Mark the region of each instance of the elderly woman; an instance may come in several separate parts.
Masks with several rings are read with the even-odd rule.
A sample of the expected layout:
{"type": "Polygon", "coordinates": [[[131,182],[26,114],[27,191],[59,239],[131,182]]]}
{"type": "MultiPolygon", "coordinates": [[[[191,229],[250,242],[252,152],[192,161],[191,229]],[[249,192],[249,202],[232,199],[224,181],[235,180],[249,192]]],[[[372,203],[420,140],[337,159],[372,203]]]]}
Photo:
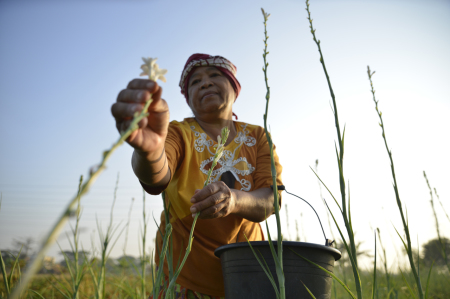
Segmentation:
{"type": "MultiPolygon", "coordinates": [[[[184,253],[195,213],[200,212],[199,220],[196,225],[192,250],[177,281],[177,292],[181,298],[187,295],[193,298],[211,298],[224,296],[223,280],[220,260],[214,256],[214,251],[217,247],[234,242],[245,242],[245,236],[250,240],[263,240],[264,236],[259,223],[274,212],[269,146],[263,128],[242,122],[233,121],[233,105],[242,87],[236,78],[236,67],[228,60],[220,56],[212,56],[204,54],[194,54],[187,61],[182,73],[180,83],[181,91],[194,114],[194,118],[186,118],[182,122],[170,121],[168,103],[161,98],[162,90],[154,81],[139,79],[132,80],[125,89],[120,92],[112,110],[118,131],[127,128],[134,113],[141,110],[151,95],[154,102],[150,105],[148,118],[141,121],[138,129],[126,140],[134,149],[131,166],[147,193],[157,195],[164,191],[166,195],[166,201],[170,201],[170,222],[173,227],[174,262],[178,259],[180,252],[184,253]],[[211,175],[210,184],[203,188],[211,164],[217,137],[225,125],[230,131],[224,153],[211,175]]],[[[277,184],[281,185],[281,166],[275,153],[275,160],[278,177],[277,184]]],[[[162,238],[157,234],[156,242],[158,248],[162,248],[162,238]]],[[[164,213],[161,215],[161,228],[164,232],[165,224],[164,213]]],[[[163,271],[168,275],[167,263],[163,271]]],[[[156,254],[156,264],[160,260],[156,254]]]]}

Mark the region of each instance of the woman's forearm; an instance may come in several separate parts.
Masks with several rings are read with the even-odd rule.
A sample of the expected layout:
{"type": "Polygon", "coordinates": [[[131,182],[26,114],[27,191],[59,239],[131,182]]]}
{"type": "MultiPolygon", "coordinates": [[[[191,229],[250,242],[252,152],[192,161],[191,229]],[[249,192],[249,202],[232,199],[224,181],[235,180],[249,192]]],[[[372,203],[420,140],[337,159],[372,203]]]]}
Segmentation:
{"type": "Polygon", "coordinates": [[[250,192],[240,191],[241,190],[232,189],[233,194],[236,198],[236,204],[235,211],[232,213],[234,214],[251,221],[255,222],[259,222],[263,221],[267,218],[274,213],[274,209],[273,205],[274,203],[273,192],[271,188],[262,188],[250,192]]]}
{"type": "Polygon", "coordinates": [[[157,151],[150,153],[145,153],[135,150],[132,157],[132,167],[135,174],[141,182],[152,187],[158,187],[163,186],[167,184],[170,178],[170,171],[164,147],[157,151]]]}

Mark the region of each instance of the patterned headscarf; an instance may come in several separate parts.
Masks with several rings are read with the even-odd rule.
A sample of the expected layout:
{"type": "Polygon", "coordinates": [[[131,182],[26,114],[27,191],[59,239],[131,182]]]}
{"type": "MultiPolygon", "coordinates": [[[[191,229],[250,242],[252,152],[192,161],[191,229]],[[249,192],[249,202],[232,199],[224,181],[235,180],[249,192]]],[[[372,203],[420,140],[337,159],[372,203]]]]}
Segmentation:
{"type": "MultiPolygon", "coordinates": [[[[225,76],[228,79],[234,90],[237,98],[241,90],[241,86],[239,82],[236,78],[237,67],[225,58],[220,56],[213,56],[206,54],[197,53],[190,56],[187,61],[184,67],[180,80],[179,85],[181,89],[181,93],[185,96],[187,102],[189,105],[188,98],[188,83],[191,76],[193,72],[197,67],[206,66],[213,66],[219,69],[225,76]]],[[[237,120],[237,115],[233,113],[236,118],[237,120]]]]}

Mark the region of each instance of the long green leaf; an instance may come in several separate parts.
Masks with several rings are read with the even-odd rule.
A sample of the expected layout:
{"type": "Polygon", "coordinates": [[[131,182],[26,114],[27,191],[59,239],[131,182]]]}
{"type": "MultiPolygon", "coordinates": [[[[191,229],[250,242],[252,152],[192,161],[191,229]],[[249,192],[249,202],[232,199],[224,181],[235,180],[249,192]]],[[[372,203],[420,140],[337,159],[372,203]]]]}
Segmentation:
{"type": "Polygon", "coordinates": [[[282,266],[280,266],[277,254],[275,251],[273,243],[271,238],[270,231],[268,225],[267,220],[265,220],[267,235],[268,233],[268,241],[270,250],[274,259],[275,265],[277,270],[278,269],[282,266]]]}
{"type": "Polygon", "coordinates": [[[349,220],[348,220],[351,234],[351,238],[354,240],[353,228],[352,226],[351,209],[351,205],[350,188],[350,184],[348,181],[348,216],[349,220]]]}
{"type": "Polygon", "coordinates": [[[28,290],[30,291],[36,295],[40,298],[45,299],[42,295],[34,290],[30,289],[28,290]]]}
{"type": "MultiPolygon", "coordinates": [[[[8,277],[6,273],[6,266],[5,266],[1,250],[0,251],[0,265],[2,273],[4,284],[6,292],[6,296],[10,294],[10,284],[12,283],[8,283],[8,277]]],[[[0,211],[1,209],[2,197],[2,193],[0,193],[0,211]]],[[[12,274],[14,271],[14,267],[11,271],[10,278],[10,282],[11,280],[12,274]]],[[[20,252],[19,255],[20,257],[20,252]]]]}
{"type": "Polygon", "coordinates": [[[151,269],[151,273],[152,283],[152,288],[154,288],[155,282],[155,276],[154,278],[155,273],[154,272],[153,252],[152,250],[151,259],[150,265],[151,269]]]}
{"type": "Polygon", "coordinates": [[[322,184],[327,190],[331,196],[334,200],[337,206],[338,206],[341,213],[342,214],[343,212],[341,207],[339,203],[336,198],[335,198],[333,194],[326,185],[321,179],[317,173],[310,167],[310,168],[314,173],[319,180],[322,184]]]}
{"type": "Polygon", "coordinates": [[[400,213],[400,215],[405,233],[407,245],[406,247],[409,261],[411,269],[415,279],[415,281],[420,299],[424,299],[424,295],[421,281],[420,276],[415,266],[414,258],[412,254],[412,244],[410,235],[409,231],[408,216],[406,210],[406,219],[403,210],[402,204],[399,193],[397,184],[394,164],[391,151],[388,145],[381,111],[379,111],[378,106],[378,101],[376,100],[374,86],[373,87],[372,77],[375,72],[371,72],[370,68],[371,67],[367,66],[367,72],[370,83],[373,100],[375,104],[375,108],[377,113],[379,117],[379,124],[382,131],[382,135],[385,147],[390,161],[390,165],[396,202],[400,213]]]}
{"type": "Polygon", "coordinates": [[[341,155],[343,156],[344,150],[344,141],[346,126],[344,123],[344,127],[343,130],[341,143],[342,147],[341,151],[342,151],[341,155]]]}
{"type": "MultiPolygon", "coordinates": [[[[308,14],[307,18],[310,24],[310,31],[317,46],[320,56],[320,60],[327,82],[333,105],[332,109],[334,113],[335,124],[337,135],[337,139],[339,143],[339,152],[337,149],[336,142],[335,144],[337,161],[339,168],[339,182],[342,201],[342,209],[341,211],[349,238],[349,244],[351,249],[348,256],[352,255],[351,263],[353,272],[357,294],[359,299],[362,299],[362,287],[358,267],[356,249],[354,238],[354,234],[348,221],[345,192],[346,192],[344,175],[343,172],[344,150],[344,135],[341,137],[340,125],[339,120],[336,100],[329,76],[327,70],[321,48],[320,44],[320,40],[317,40],[314,27],[313,26],[313,22],[309,8],[309,0],[306,0],[306,10],[308,14]]],[[[345,126],[343,132],[345,135],[345,126]]]]}
{"type": "Polygon", "coordinates": [[[181,272],[182,268],[183,268],[188,256],[189,256],[191,249],[192,249],[193,235],[194,230],[196,222],[200,214],[199,212],[198,212],[195,217],[192,225],[190,234],[189,239],[190,241],[187,248],[186,249],[185,255],[180,265],[174,274],[171,281],[170,281],[166,295],[166,299],[168,299],[173,295],[173,291],[176,281],[176,280],[181,272]]]}
{"type": "Polygon", "coordinates": [[[10,293],[10,291],[8,281],[8,277],[6,273],[6,269],[2,255],[1,250],[0,253],[0,264],[2,272],[3,279],[5,287],[5,289],[8,296],[10,293]]]}
{"type": "MultiPolygon", "coordinates": [[[[350,259],[353,266],[354,262],[354,261],[352,252],[349,247],[336,220],[333,214],[326,201],[324,199],[324,202],[329,211],[330,215],[331,215],[336,226],[341,237],[350,259]]],[[[360,281],[359,273],[357,270],[357,276],[360,281]]]]}
{"type": "Polygon", "coordinates": [[[267,264],[266,263],[261,253],[261,259],[264,261],[265,265],[262,263],[253,247],[245,234],[244,235],[254,255],[258,262],[261,266],[263,270],[267,276],[273,287],[276,294],[276,297],[279,298],[279,292],[274,279],[267,264]]]}
{"type": "Polygon", "coordinates": [[[306,261],[322,270],[331,276],[343,286],[343,287],[351,297],[355,299],[357,298],[348,288],[345,284],[345,283],[340,280],[335,274],[331,272],[317,264],[304,257],[296,252],[292,249],[288,247],[288,249],[292,251],[292,252],[306,261]]]}
{"type": "Polygon", "coordinates": [[[432,270],[433,269],[434,261],[433,261],[428,274],[427,281],[426,285],[425,298],[429,298],[428,297],[429,284],[432,270]]]}
{"type": "Polygon", "coordinates": [[[316,299],[316,298],[305,284],[301,281],[304,286],[305,287],[307,291],[310,295],[312,298],[316,299]]]}
{"type": "Polygon", "coordinates": [[[159,225],[158,225],[157,221],[154,216],[152,212],[152,217],[157,227],[157,231],[158,231],[162,239],[164,238],[164,237],[161,230],[159,225]]]}
{"type": "Polygon", "coordinates": [[[163,246],[161,249],[160,258],[160,262],[157,275],[156,277],[155,284],[153,287],[153,294],[154,298],[158,297],[162,279],[163,279],[163,271],[165,255],[169,244],[169,239],[170,235],[172,232],[172,227],[170,224],[166,226],[166,229],[163,242],[163,246]]]}
{"type": "MultiPolygon", "coordinates": [[[[67,299],[71,299],[70,295],[65,293],[56,286],[52,281],[48,280],[48,281],[53,287],[55,289],[65,298],[67,299]]],[[[62,284],[60,281],[55,278],[55,281],[68,291],[67,289],[68,288],[63,285],[62,284]]]]}
{"type": "MultiPolygon", "coordinates": [[[[23,244],[21,247],[21,248],[18,253],[16,257],[8,279],[9,281],[9,285],[11,288],[12,284],[12,281],[14,272],[17,265],[19,265],[19,259],[23,248],[23,244]]],[[[12,255],[13,257],[15,256],[13,255],[12,255]]],[[[1,251],[0,254],[1,256],[1,251]]],[[[19,270],[20,272],[20,269],[19,270]]]]}
{"type": "Polygon", "coordinates": [[[376,281],[377,276],[376,269],[377,254],[376,237],[376,232],[374,232],[375,239],[374,254],[374,264],[373,277],[372,294],[372,299],[375,299],[375,294],[377,290],[376,286],[377,280],[376,281]]]}
{"type": "Polygon", "coordinates": [[[269,132],[267,123],[270,97],[270,88],[268,82],[267,70],[268,68],[267,56],[269,53],[267,50],[267,43],[268,39],[267,30],[267,22],[270,14],[266,13],[262,7],[261,9],[264,20],[264,42],[263,59],[264,63],[263,68],[266,90],[266,94],[265,98],[266,100],[265,113],[263,117],[264,123],[264,129],[269,147],[271,162],[271,173],[272,177],[274,208],[277,226],[277,241],[278,255],[273,254],[274,251],[272,247],[271,241],[269,238],[269,246],[271,246],[271,250],[274,258],[278,257],[278,263],[276,263],[276,272],[279,284],[280,298],[285,299],[285,280],[283,270],[283,250],[280,215],[279,210],[279,196],[277,186],[277,175],[273,151],[273,142],[269,132]]]}
{"type": "Polygon", "coordinates": [[[72,282],[73,284],[74,282],[74,276],[71,264],[69,259],[67,255],[62,249],[59,243],[60,242],[56,242],[63,256],[67,266],[67,268],[69,272],[72,282]]]}
{"type": "Polygon", "coordinates": [[[403,280],[407,286],[407,287],[410,292],[410,293],[413,298],[417,298],[417,297],[412,289],[405,276],[404,275],[403,271],[399,268],[400,271],[402,276],[403,280]]]}
{"type": "Polygon", "coordinates": [[[409,249],[403,238],[401,236],[395,227],[394,228],[395,230],[403,244],[404,248],[406,251],[407,252],[409,253],[409,249]]]}
{"type": "Polygon", "coordinates": [[[390,289],[390,290],[387,295],[386,298],[386,299],[390,299],[391,297],[391,295],[394,291],[394,289],[390,289]]]}

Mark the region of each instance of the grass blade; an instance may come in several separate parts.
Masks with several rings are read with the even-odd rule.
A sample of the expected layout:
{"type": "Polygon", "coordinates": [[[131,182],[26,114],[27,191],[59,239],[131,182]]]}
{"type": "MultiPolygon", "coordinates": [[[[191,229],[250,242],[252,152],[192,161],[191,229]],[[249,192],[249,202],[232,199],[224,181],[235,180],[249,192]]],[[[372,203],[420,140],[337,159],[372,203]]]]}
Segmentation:
{"type": "Polygon", "coordinates": [[[440,245],[440,252],[442,256],[449,271],[450,273],[450,265],[448,260],[446,247],[447,247],[442,238],[440,233],[439,224],[436,211],[434,204],[434,199],[432,189],[430,185],[425,171],[423,171],[423,174],[430,192],[430,202],[435,220],[435,225],[439,243],[440,245]]]}
{"type": "Polygon", "coordinates": [[[347,243],[337,222],[326,201],[324,199],[324,202],[330,213],[336,226],[341,237],[348,254],[351,261],[353,272],[354,270],[355,280],[357,276],[357,279],[360,281],[359,271],[354,267],[353,268],[354,262],[353,255],[347,243]]]}
{"type": "Polygon", "coordinates": [[[352,257],[351,262],[358,299],[362,299],[362,287],[359,274],[356,250],[356,246],[354,238],[354,234],[351,226],[349,222],[349,218],[346,206],[346,194],[345,180],[343,171],[344,153],[344,141],[345,127],[341,138],[341,133],[336,100],[329,76],[326,67],[320,44],[320,40],[317,40],[314,27],[313,26],[313,22],[309,8],[309,0],[306,0],[306,10],[308,15],[307,18],[310,24],[310,31],[317,46],[320,56],[320,60],[327,82],[332,100],[332,108],[334,116],[337,135],[337,139],[339,144],[339,152],[335,143],[336,154],[339,170],[339,181],[342,205],[341,211],[349,239],[349,243],[351,251],[349,251],[349,257],[351,252],[352,257]]]}
{"type": "Polygon", "coordinates": [[[375,72],[371,72],[370,68],[371,67],[367,66],[367,72],[370,83],[373,100],[375,104],[375,109],[378,115],[379,119],[379,124],[382,131],[382,135],[385,147],[388,154],[391,166],[391,172],[393,180],[393,186],[395,194],[396,201],[399,211],[405,233],[406,239],[406,243],[402,241],[404,243],[406,251],[408,255],[410,266],[415,279],[420,299],[424,299],[424,295],[421,281],[420,277],[415,265],[414,259],[412,255],[412,244],[410,235],[409,230],[407,213],[405,218],[405,215],[403,212],[403,208],[398,189],[393,159],[391,150],[389,149],[386,137],[384,124],[381,111],[379,111],[378,105],[378,101],[376,100],[374,86],[373,87],[372,77],[375,72]]]}
{"type": "Polygon", "coordinates": [[[272,255],[274,257],[274,261],[277,269],[280,265],[279,264],[278,256],[277,258],[277,253],[275,251],[271,237],[268,225],[267,220],[265,221],[267,233],[268,235],[268,239],[269,247],[271,251],[272,255]]]}
{"type": "MultiPolygon", "coordinates": [[[[0,251],[0,265],[2,273],[6,294],[9,295],[10,293],[10,287],[9,289],[10,284],[8,282],[8,277],[6,273],[6,269],[3,258],[1,250],[0,251]]],[[[0,209],[1,211],[2,195],[2,194],[0,194],[0,209]]],[[[12,269],[10,277],[12,277],[13,270],[12,269]]]]}
{"type": "Polygon", "coordinates": [[[434,192],[441,206],[442,211],[445,213],[446,217],[450,223],[450,218],[441,201],[440,202],[439,194],[438,196],[436,188],[434,188],[434,192]]]}
{"type": "Polygon", "coordinates": [[[316,299],[316,298],[305,284],[301,281],[304,286],[305,287],[307,291],[310,295],[312,298],[316,299]]]}
{"type": "Polygon", "coordinates": [[[153,294],[154,298],[157,298],[159,294],[161,283],[164,275],[163,272],[164,261],[166,252],[168,247],[169,239],[170,236],[172,232],[172,227],[170,224],[166,226],[164,238],[163,243],[160,254],[160,262],[154,286],[153,287],[153,294]]]}
{"type": "MultiPolygon", "coordinates": [[[[7,296],[8,295],[10,294],[10,290],[8,281],[8,277],[6,273],[6,269],[2,255],[1,250],[0,253],[0,264],[2,272],[3,279],[6,292],[7,296]]],[[[13,270],[12,272],[11,270],[11,278],[12,276],[13,270]]]]}
{"type": "Polygon", "coordinates": [[[58,288],[56,284],[49,280],[48,281],[53,287],[55,289],[65,298],[67,299],[71,299],[69,291],[66,286],[63,285],[62,282],[59,281],[55,278],[54,278],[56,282],[60,285],[68,292],[67,294],[63,292],[60,288],[58,288]]]}
{"type": "Polygon", "coordinates": [[[296,252],[292,249],[288,247],[289,251],[290,250],[296,255],[300,257],[309,263],[319,268],[334,278],[344,288],[351,297],[355,299],[357,298],[348,288],[345,284],[345,283],[340,280],[335,274],[329,271],[317,264],[304,257],[296,252]]]}
{"type": "MultiPolygon", "coordinates": [[[[283,251],[281,227],[281,223],[279,209],[279,196],[277,186],[277,174],[275,166],[275,162],[273,152],[273,142],[267,126],[268,112],[270,97],[270,88],[268,82],[267,70],[268,68],[267,56],[269,53],[267,50],[267,43],[268,39],[267,30],[267,22],[270,14],[265,12],[263,8],[261,8],[264,20],[264,39],[263,62],[264,62],[263,69],[266,90],[266,94],[265,98],[266,102],[265,113],[263,117],[264,123],[264,128],[270,152],[271,162],[271,169],[273,190],[274,208],[277,226],[277,243],[278,255],[273,255],[274,259],[278,258],[278,262],[276,264],[276,271],[279,284],[280,298],[285,299],[285,280],[283,272],[283,251]]],[[[269,239],[269,245],[273,250],[270,238],[269,239]]]]}
{"type": "Polygon", "coordinates": [[[430,280],[432,269],[433,269],[434,261],[433,261],[428,274],[427,281],[426,285],[425,298],[428,298],[428,293],[430,280]]]}
{"type": "Polygon", "coordinates": [[[248,239],[244,233],[244,235],[254,255],[258,262],[261,266],[263,270],[267,276],[273,287],[276,294],[277,299],[278,298],[280,297],[279,292],[274,279],[266,262],[261,253],[260,252],[261,258],[264,262],[264,264],[262,263],[253,247],[248,239]]]}
{"type": "Polygon", "coordinates": [[[28,291],[30,291],[36,295],[40,298],[45,299],[42,295],[34,290],[29,289],[28,291]]]}
{"type": "Polygon", "coordinates": [[[374,251],[374,264],[373,277],[372,294],[372,299],[375,299],[375,294],[377,291],[376,285],[377,283],[376,263],[377,259],[377,254],[376,237],[376,232],[374,231],[375,242],[374,251]]]}
{"type": "Polygon", "coordinates": [[[408,251],[408,247],[403,238],[402,238],[400,234],[394,226],[394,228],[395,230],[403,244],[405,250],[408,251]]]}
{"type": "Polygon", "coordinates": [[[410,293],[413,298],[417,298],[416,294],[415,294],[407,280],[405,276],[404,275],[403,271],[399,268],[400,271],[402,276],[403,280],[407,286],[408,289],[410,293]]]}
{"type": "Polygon", "coordinates": [[[341,213],[342,214],[343,212],[341,207],[339,203],[336,198],[335,198],[333,194],[326,185],[321,179],[317,173],[310,167],[310,168],[314,173],[318,179],[323,185],[327,190],[331,196],[334,200],[337,206],[338,206],[341,213]]]}

